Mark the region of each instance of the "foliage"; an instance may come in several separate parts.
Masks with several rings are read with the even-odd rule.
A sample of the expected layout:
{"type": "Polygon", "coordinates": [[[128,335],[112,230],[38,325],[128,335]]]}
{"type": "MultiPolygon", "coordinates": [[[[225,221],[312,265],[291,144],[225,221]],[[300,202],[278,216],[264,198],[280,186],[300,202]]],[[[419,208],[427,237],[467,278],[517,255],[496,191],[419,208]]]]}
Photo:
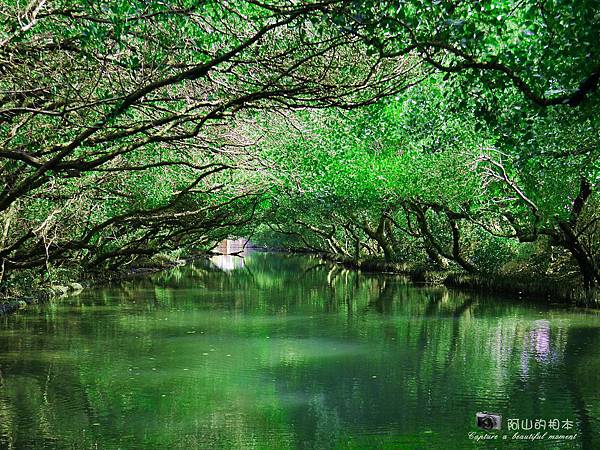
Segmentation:
{"type": "Polygon", "coordinates": [[[76,4],[68,0],[35,0],[29,3],[1,0],[0,45],[0,226],[0,289],[7,291],[26,272],[37,281],[78,269],[88,274],[136,263],[157,253],[205,251],[227,236],[251,235],[264,242],[354,259],[374,258],[485,273],[502,271],[519,261],[534,274],[579,273],[586,287],[599,283],[597,188],[599,182],[597,88],[600,78],[600,57],[596,43],[600,23],[595,1],[504,1],[461,2],[409,0],[404,2],[226,1],[97,0],[76,4]]]}

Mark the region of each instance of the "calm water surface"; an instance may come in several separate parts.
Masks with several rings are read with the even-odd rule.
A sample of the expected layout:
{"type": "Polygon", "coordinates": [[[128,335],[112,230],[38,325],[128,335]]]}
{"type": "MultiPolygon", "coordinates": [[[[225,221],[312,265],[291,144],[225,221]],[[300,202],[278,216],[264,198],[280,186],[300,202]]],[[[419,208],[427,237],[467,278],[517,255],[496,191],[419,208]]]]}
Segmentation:
{"type": "Polygon", "coordinates": [[[243,259],[223,257],[105,289],[93,290],[0,320],[0,448],[255,448],[259,449],[398,448],[593,448],[600,444],[600,317],[595,313],[523,302],[514,299],[453,292],[440,288],[414,286],[397,277],[360,274],[335,268],[314,258],[255,253],[243,259]],[[575,440],[516,441],[507,424],[513,418],[524,428],[542,418],[551,434],[577,435],[575,440]],[[469,438],[470,431],[482,436],[475,426],[475,412],[485,410],[504,416],[498,442],[478,443],[469,438]],[[573,422],[573,429],[550,430],[550,419],[573,422]]]}

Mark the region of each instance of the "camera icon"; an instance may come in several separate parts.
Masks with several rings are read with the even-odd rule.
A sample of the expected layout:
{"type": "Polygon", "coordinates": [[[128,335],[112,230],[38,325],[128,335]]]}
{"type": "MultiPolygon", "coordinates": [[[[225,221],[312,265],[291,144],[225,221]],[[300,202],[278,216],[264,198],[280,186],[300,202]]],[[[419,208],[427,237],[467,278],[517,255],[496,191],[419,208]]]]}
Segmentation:
{"type": "Polygon", "coordinates": [[[486,430],[500,430],[501,428],[502,417],[498,414],[485,412],[476,412],[476,425],[480,428],[486,430]]]}

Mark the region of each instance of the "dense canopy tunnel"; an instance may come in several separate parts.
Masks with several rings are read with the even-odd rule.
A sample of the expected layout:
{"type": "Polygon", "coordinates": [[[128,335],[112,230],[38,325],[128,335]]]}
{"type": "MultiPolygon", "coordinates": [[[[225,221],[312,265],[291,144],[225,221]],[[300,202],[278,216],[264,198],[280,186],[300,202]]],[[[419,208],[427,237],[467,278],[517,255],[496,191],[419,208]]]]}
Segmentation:
{"type": "Polygon", "coordinates": [[[207,251],[228,236],[248,236],[262,246],[313,252],[357,264],[382,261],[413,270],[454,271],[496,277],[535,278],[592,290],[600,283],[598,200],[598,94],[599,66],[597,1],[554,2],[543,8],[536,2],[435,2],[409,1],[396,8],[389,2],[300,1],[174,2],[112,0],[74,5],[69,0],[35,1],[25,8],[19,3],[2,2],[4,24],[0,36],[0,122],[2,185],[0,195],[0,287],[6,295],[36,285],[90,277],[207,251]]]}

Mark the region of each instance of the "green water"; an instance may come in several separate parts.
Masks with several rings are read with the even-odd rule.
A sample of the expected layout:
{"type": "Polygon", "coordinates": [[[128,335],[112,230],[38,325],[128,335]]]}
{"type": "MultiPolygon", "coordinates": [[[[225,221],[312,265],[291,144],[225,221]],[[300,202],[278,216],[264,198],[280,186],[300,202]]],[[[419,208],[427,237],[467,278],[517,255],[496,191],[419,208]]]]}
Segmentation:
{"type": "Polygon", "coordinates": [[[274,448],[466,448],[487,446],[505,448],[592,448],[600,442],[600,316],[588,311],[572,310],[499,297],[459,293],[440,288],[415,286],[398,277],[361,274],[333,267],[314,258],[257,253],[244,258],[215,260],[225,271],[206,261],[144,279],[139,279],[109,288],[90,291],[0,320],[0,448],[274,448]],[[507,429],[509,418],[572,421],[575,428],[550,432],[577,436],[573,439],[518,442],[507,429]],[[503,415],[503,430],[492,433],[506,439],[486,444],[469,439],[469,432],[477,432],[474,413],[485,410],[503,415]]]}

